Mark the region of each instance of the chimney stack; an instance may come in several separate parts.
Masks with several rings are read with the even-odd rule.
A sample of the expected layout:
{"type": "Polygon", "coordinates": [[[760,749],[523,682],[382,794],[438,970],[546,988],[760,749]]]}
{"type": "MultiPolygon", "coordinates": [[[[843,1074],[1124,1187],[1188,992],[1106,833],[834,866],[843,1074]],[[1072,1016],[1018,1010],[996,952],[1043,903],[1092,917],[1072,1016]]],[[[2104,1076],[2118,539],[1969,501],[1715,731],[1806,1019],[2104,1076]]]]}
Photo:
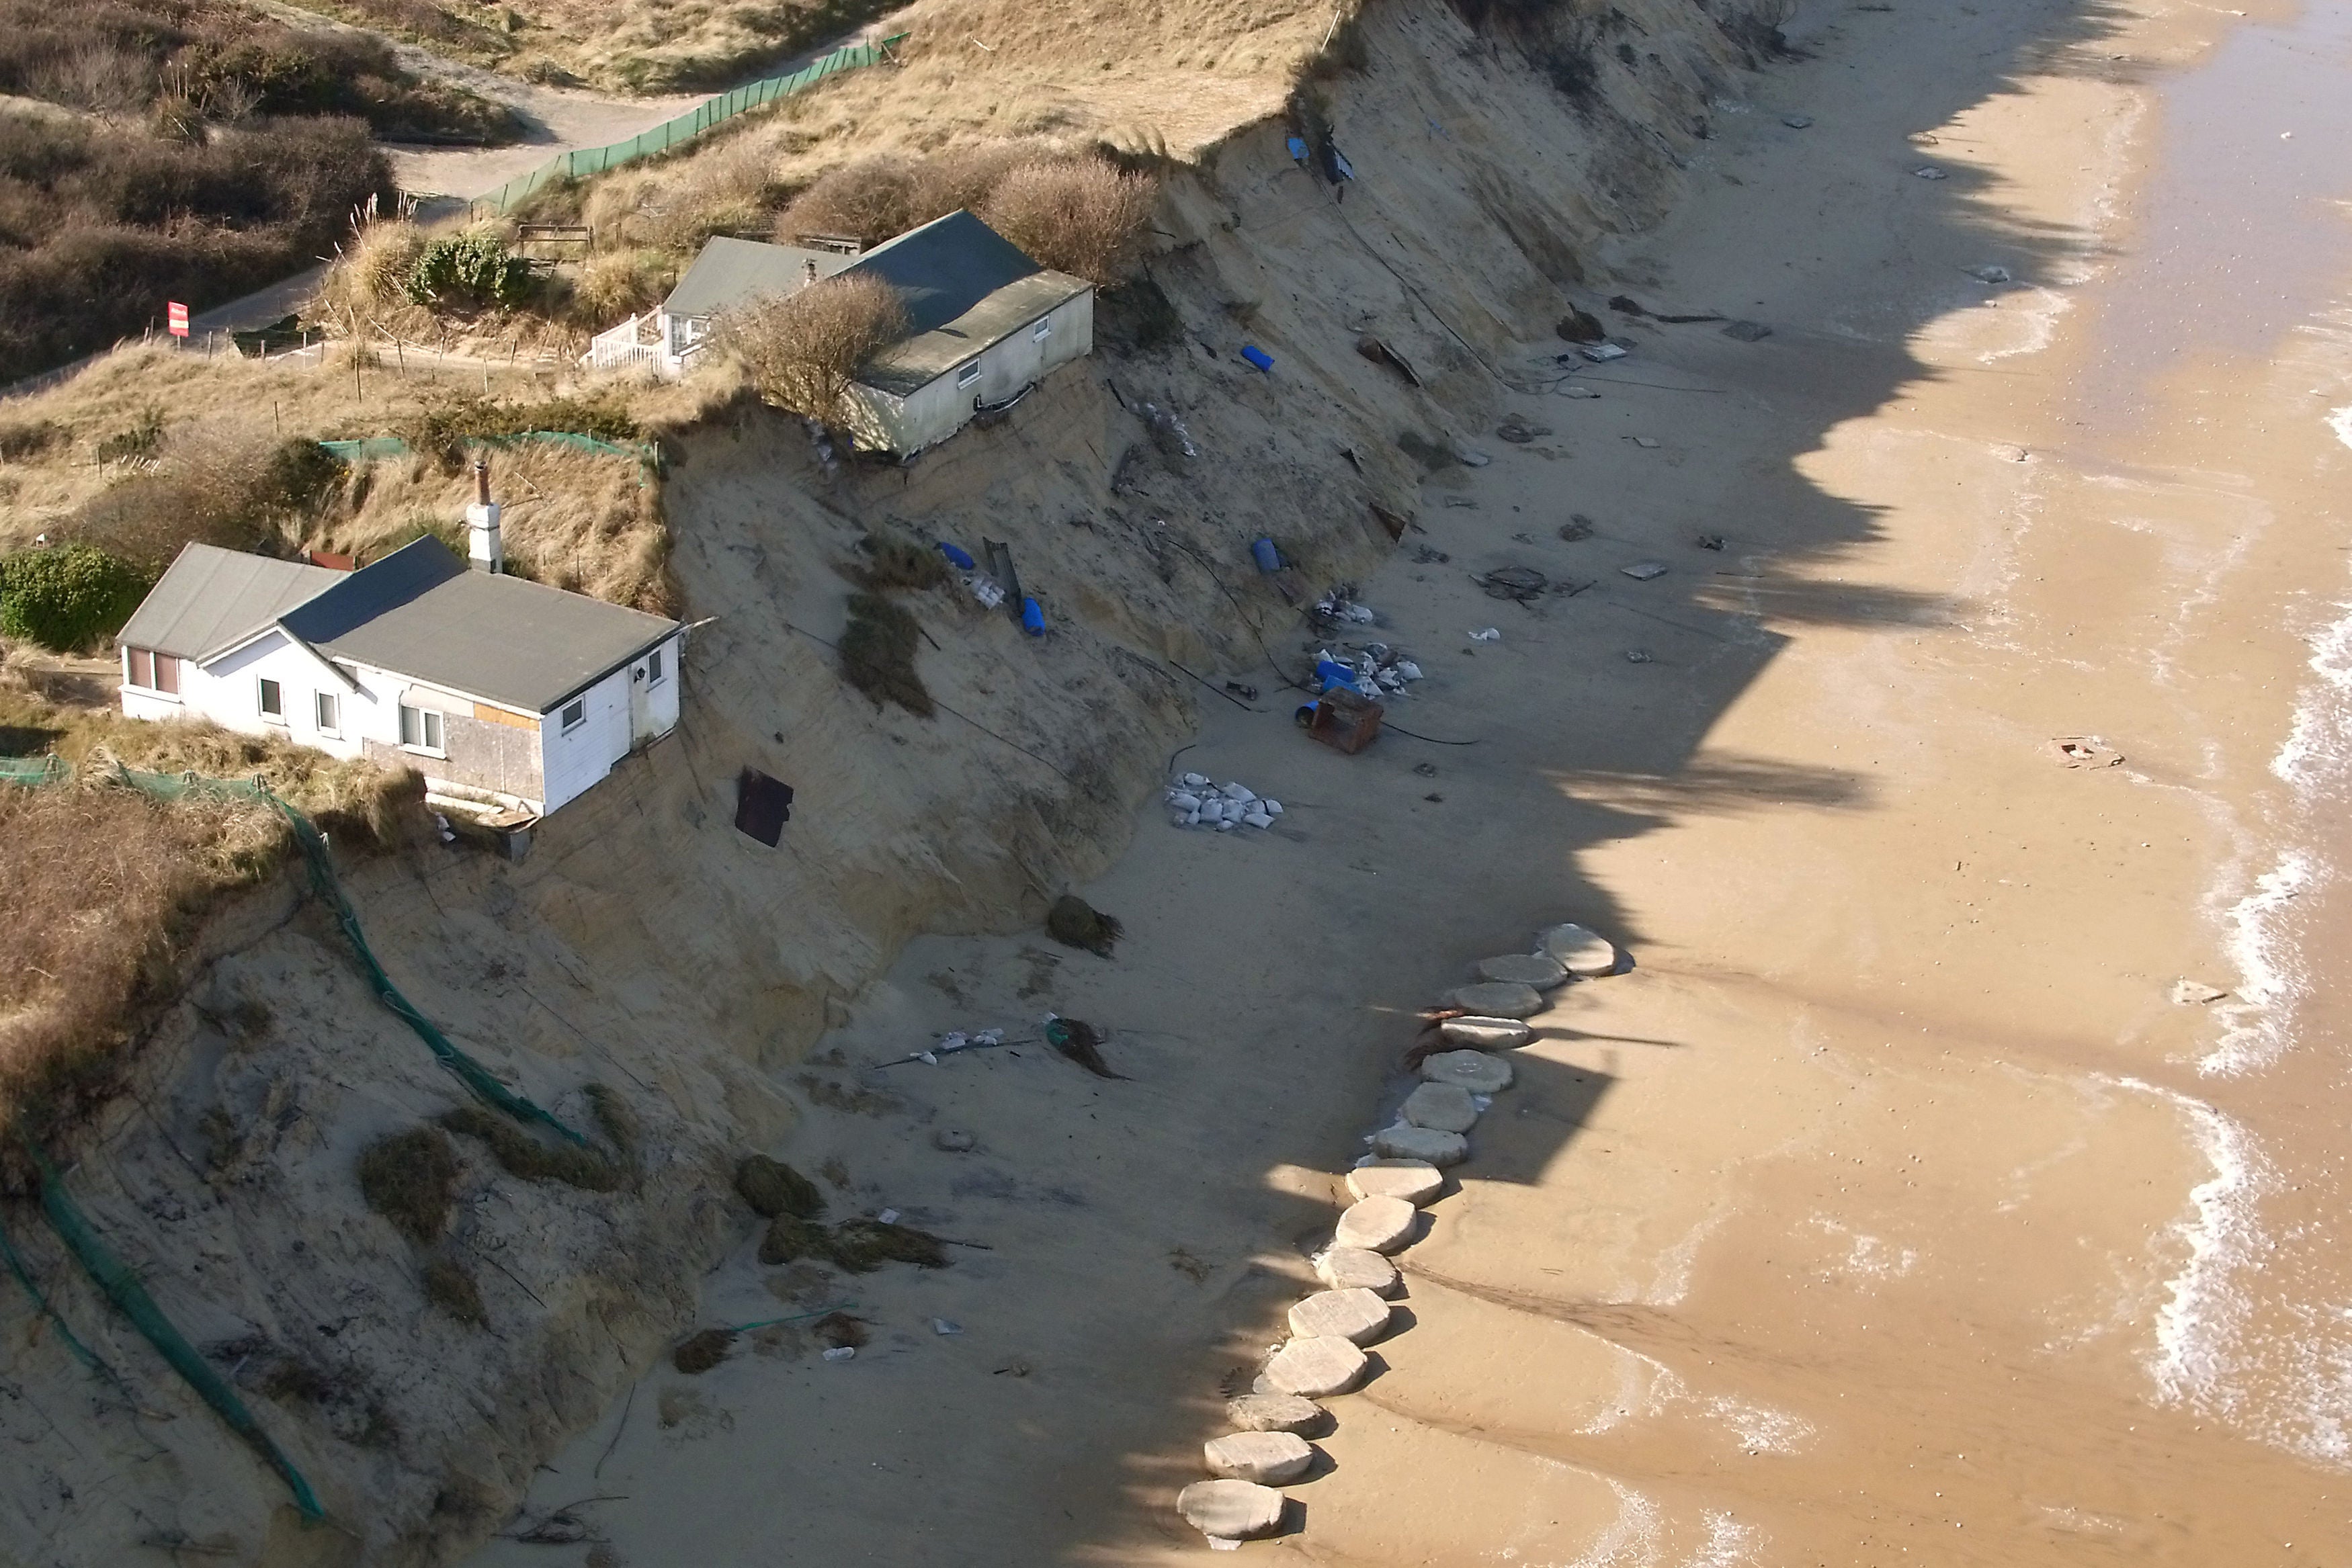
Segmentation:
{"type": "Polygon", "coordinates": [[[468,564],[471,569],[494,574],[501,572],[503,557],[499,528],[500,507],[491,499],[488,468],[486,458],[478,458],[474,465],[478,499],[465,510],[468,538],[468,564]]]}

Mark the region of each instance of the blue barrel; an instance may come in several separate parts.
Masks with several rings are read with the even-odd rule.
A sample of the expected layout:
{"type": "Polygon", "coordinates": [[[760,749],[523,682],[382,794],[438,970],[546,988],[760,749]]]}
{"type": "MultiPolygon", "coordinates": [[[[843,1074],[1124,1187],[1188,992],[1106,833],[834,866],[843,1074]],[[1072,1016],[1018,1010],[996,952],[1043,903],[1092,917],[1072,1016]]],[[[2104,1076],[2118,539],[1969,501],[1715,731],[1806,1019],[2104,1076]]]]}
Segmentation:
{"type": "Polygon", "coordinates": [[[956,568],[962,570],[975,570],[976,562],[971,555],[952,543],[942,541],[937,546],[945,558],[956,568]]]}
{"type": "Polygon", "coordinates": [[[1244,344],[1240,350],[1241,358],[1262,371],[1270,373],[1274,361],[1265,351],[1251,344],[1244,344]]]}
{"type": "Polygon", "coordinates": [[[1278,550],[1271,539],[1262,538],[1253,542],[1250,548],[1255,563],[1261,571],[1269,574],[1276,571],[1281,568],[1282,560],[1278,550]]]}
{"type": "Polygon", "coordinates": [[[1044,636],[1045,630],[1045,617],[1039,602],[1033,597],[1024,597],[1022,602],[1021,621],[1024,631],[1032,636],[1044,636]]]}

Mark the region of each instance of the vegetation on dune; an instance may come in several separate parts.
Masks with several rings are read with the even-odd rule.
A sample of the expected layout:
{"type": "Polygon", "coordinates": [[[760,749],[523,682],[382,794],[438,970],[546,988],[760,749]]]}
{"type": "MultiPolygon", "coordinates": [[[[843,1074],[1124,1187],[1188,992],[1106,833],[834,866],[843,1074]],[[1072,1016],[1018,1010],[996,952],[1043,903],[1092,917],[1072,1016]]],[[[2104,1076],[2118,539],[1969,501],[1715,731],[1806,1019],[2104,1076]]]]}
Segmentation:
{"type": "Polygon", "coordinates": [[[0,885],[10,889],[10,919],[0,923],[0,1123],[24,1115],[37,1126],[58,1124],[109,1096],[139,1025],[177,990],[183,956],[202,917],[223,895],[260,880],[279,866],[290,845],[285,820],[264,801],[193,794],[168,802],[107,782],[111,759],[142,770],[261,779],[305,810],[344,849],[387,848],[403,841],[423,798],[419,776],[198,724],[159,725],[47,700],[23,658],[12,654],[0,667],[0,756],[58,755],[79,768],[75,783],[33,787],[0,783],[0,885]]]}
{"type": "Polygon", "coordinates": [[[0,110],[0,379],[12,379],[97,350],[157,321],[168,298],[201,308],[295,272],[329,246],[355,205],[390,191],[389,170],[361,121],[346,119],[251,119],[233,127],[198,127],[161,133],[142,126],[0,110]]]}
{"type": "Polygon", "coordinates": [[[383,40],[358,32],[293,26],[223,0],[108,0],[102,5],[58,5],[30,0],[0,0],[0,91],[106,116],[148,116],[161,125],[237,124],[254,116],[352,116],[385,140],[484,144],[518,141],[525,129],[509,108],[444,81],[419,78],[402,68],[383,40]]]}
{"type": "Polygon", "coordinates": [[[789,295],[756,300],[721,321],[719,339],[744,364],[751,385],[763,400],[782,409],[838,426],[846,417],[846,395],[856,371],[881,349],[904,335],[908,315],[895,290],[876,277],[846,273],[789,295]]]}

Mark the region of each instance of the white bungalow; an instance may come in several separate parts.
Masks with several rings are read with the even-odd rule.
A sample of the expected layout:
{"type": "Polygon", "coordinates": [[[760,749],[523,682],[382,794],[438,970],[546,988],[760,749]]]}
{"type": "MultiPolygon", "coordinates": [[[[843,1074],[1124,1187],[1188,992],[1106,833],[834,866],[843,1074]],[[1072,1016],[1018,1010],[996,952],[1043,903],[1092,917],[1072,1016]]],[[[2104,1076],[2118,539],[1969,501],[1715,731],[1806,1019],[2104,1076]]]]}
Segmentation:
{"type": "Polygon", "coordinates": [[[446,805],[494,805],[542,816],[578,798],[633,750],[669,732],[678,723],[681,623],[499,573],[495,506],[471,508],[477,570],[430,535],[353,572],[193,544],[186,546],[120,633],[124,713],[144,719],[205,718],[242,732],[276,735],[332,754],[415,766],[446,805]]]}
{"type": "Polygon", "coordinates": [[[647,363],[665,376],[681,375],[706,340],[716,316],[755,298],[790,294],[823,277],[856,273],[879,277],[897,292],[908,313],[909,331],[859,369],[849,390],[851,434],[861,447],[910,455],[953,435],[977,414],[1011,406],[1054,369],[1090,354],[1094,288],[1082,278],[1045,268],[969,212],[958,211],[857,256],[714,237],[654,318],[649,345],[638,317],[597,338],[590,358],[600,366],[647,363]]]}

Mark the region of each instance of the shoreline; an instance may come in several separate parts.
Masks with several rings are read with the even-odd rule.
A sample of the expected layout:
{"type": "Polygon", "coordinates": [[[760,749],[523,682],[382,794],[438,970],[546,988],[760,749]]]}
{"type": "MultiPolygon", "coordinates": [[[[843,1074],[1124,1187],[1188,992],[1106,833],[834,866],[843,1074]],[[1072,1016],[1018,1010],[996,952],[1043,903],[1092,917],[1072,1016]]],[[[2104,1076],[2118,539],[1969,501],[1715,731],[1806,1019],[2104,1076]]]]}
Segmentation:
{"type": "MultiPolygon", "coordinates": [[[[1412,1319],[1323,1445],[1331,1471],[1297,1488],[1305,1532],[1244,1550],[1303,1561],[2322,1561],[2346,1536],[2313,1511],[2331,1475],[2201,1416],[2239,1419],[2247,1271],[2276,1234],[2281,1101],[2313,1095],[2256,1070],[2331,1071],[2323,1052],[2279,1052],[2232,1075],[2199,1071],[2228,1037],[2164,990],[2235,958],[2241,998],[2263,983],[2255,918],[2298,895],[2264,883],[2267,780],[2294,726],[2273,687],[2321,657],[2272,612],[2332,552],[2310,528],[2270,526],[2325,484],[2295,435],[2202,429],[2196,409],[2284,406],[2278,367],[2207,354],[2117,387],[2087,364],[2116,284],[2099,260],[2155,178],[2154,86],[2054,68],[1967,106],[1925,154],[1884,105],[1969,45],[2035,42],[2030,6],[1857,44],[1833,20],[1813,59],[1767,72],[1714,169],[1739,172],[1611,259],[1635,294],[1738,306],[1775,326],[1764,345],[1653,327],[1594,402],[1508,398],[1563,430],[1564,459],[1522,450],[1431,478],[1415,541],[1451,555],[1446,571],[1395,559],[1362,591],[1436,676],[1391,712],[1412,729],[1485,741],[1465,755],[1391,738],[1351,759],[1219,707],[1183,764],[1284,799],[1296,837],[1174,834],[1147,808],[1134,845],[1085,896],[1129,924],[1119,963],[1098,967],[1019,937],[924,937],[821,1046],[863,1062],[948,1027],[1017,1020],[1024,1001],[1111,1022],[1129,1085],[1040,1079],[1024,1058],[903,1070],[908,1125],[977,1127],[985,1169],[823,1128],[789,1157],[852,1161],[859,1201],[1003,1230],[965,1278],[874,1281],[890,1324],[961,1321],[933,1346],[905,1328],[848,1367],[755,1359],[688,1385],[663,1370],[646,1387],[701,1401],[660,1430],[599,1426],[536,1494],[572,1497],[594,1454],[664,1500],[598,1515],[630,1564],[719,1560],[758,1533],[762,1486],[809,1488],[851,1515],[905,1494],[852,1467],[898,1469],[921,1500],[893,1542],[961,1540],[975,1561],[1156,1562],[1202,1549],[1168,1512],[1232,1382],[1261,1359],[1333,1213],[1332,1188],[1385,1103],[1412,1010],[1538,925],[1578,919],[1636,955],[1633,972],[1563,992],[1407,1263],[1412,1319]],[[1601,590],[1515,617],[1458,575],[1530,560],[1601,590]],[[2046,738],[2096,728],[2126,757],[2116,769],[2064,769],[2046,738]],[[2121,449],[2071,422],[2116,395],[2143,400],[2121,449]],[[1617,579],[1644,556],[1702,586],[1654,602],[1617,579]],[[1957,180],[1996,213],[1971,228],[1919,196],[1957,180]],[[1107,1290],[1144,1322],[1081,1321],[1055,1303],[1107,1290]],[[1947,277],[1993,260],[2026,280],[2000,294],[1947,277]],[[1787,256],[1819,274],[1748,287],[1759,259],[1787,256]],[[1230,1074],[1222,1103],[1170,1088],[1192,1073],[1230,1074]],[[1141,1192],[1079,1181],[1104,1163],[1131,1165],[1141,1192]],[[1581,544],[1549,537],[1571,506],[1600,518],[1581,544]],[[1885,398],[1851,408],[1844,382],[1884,378],[1885,398]],[[1817,120],[1800,144],[1771,123],[1799,107],[1817,120]],[[1719,555],[1692,553],[1697,528],[1733,535],[1719,555]],[[786,1432],[824,1433],[822,1463],[786,1432]]],[[[2139,17],[2126,30],[2138,61],[2180,65],[2224,22],[2139,17]]],[[[854,1522],[805,1522],[805,1561],[857,1550],[854,1522]]],[[[709,1310],[758,1305],[756,1280],[730,1270],[709,1310]]],[[[2274,989],[2248,1024],[2290,1026],[2294,995],[2274,989]]]]}

